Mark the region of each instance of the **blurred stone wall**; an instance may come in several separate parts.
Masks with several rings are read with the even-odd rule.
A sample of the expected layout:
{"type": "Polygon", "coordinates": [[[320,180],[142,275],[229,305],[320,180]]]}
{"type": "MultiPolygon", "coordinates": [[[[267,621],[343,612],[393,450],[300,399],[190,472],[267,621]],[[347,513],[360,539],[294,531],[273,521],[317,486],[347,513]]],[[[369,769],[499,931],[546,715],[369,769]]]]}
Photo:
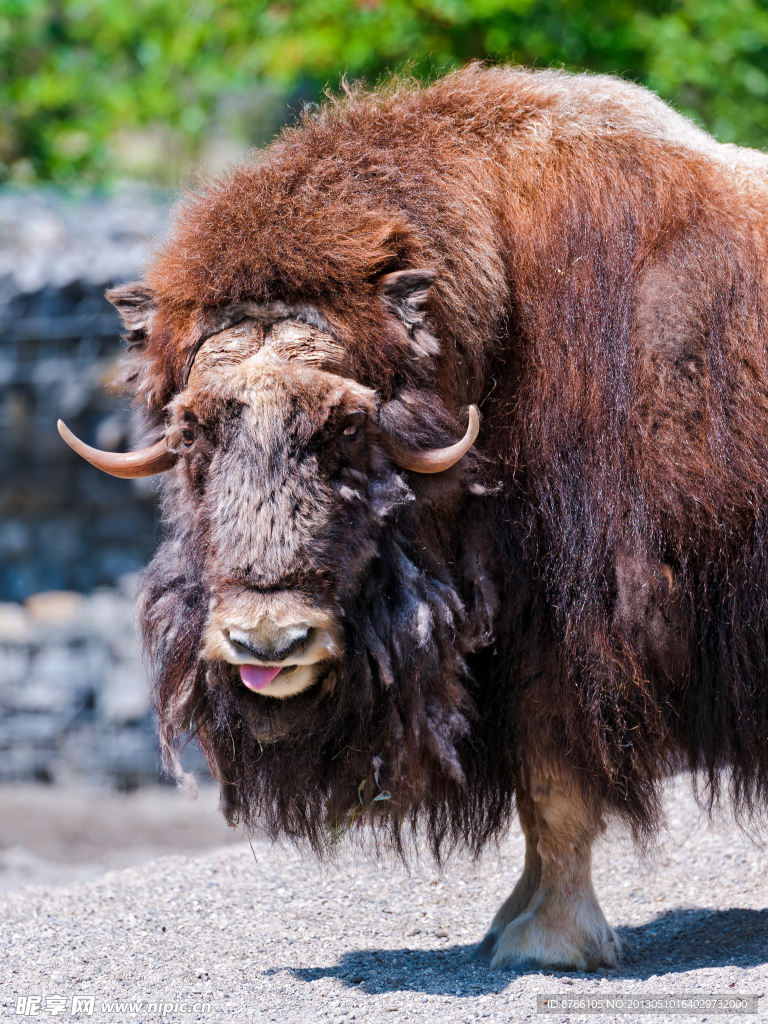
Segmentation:
{"type": "Polygon", "coordinates": [[[0,603],[0,782],[21,779],[65,783],[106,781],[125,791],[157,778],[159,763],[155,732],[149,714],[147,681],[141,665],[133,622],[131,577],[125,577],[121,588],[104,589],[87,596],[72,592],[45,592],[29,597],[25,605],[0,603]]]}
{"type": "MultiPolygon", "coordinates": [[[[133,621],[132,598],[137,574],[149,557],[159,537],[152,481],[123,481],[103,475],[74,454],[57,435],[56,421],[60,416],[85,442],[116,451],[128,445],[129,416],[112,385],[121,348],[117,316],[104,297],[106,287],[139,276],[153,239],[164,234],[168,204],[146,195],[76,200],[45,193],[0,193],[0,781],[31,779],[56,782],[95,781],[127,789],[158,779],[159,752],[133,621]]],[[[202,767],[201,757],[193,750],[187,758],[190,767],[202,767]]]]}
{"type": "Polygon", "coordinates": [[[121,575],[141,568],[155,544],[155,512],[151,482],[128,483],[103,475],[79,459],[61,440],[55,428],[59,416],[85,441],[114,450],[126,444],[129,420],[120,397],[110,386],[116,372],[120,349],[118,317],[103,295],[108,286],[137,276],[152,240],[164,232],[168,207],[148,199],[76,201],[34,194],[0,194],[0,600],[21,600],[38,591],[53,589],[90,590],[99,585],[114,584],[121,575]]]}

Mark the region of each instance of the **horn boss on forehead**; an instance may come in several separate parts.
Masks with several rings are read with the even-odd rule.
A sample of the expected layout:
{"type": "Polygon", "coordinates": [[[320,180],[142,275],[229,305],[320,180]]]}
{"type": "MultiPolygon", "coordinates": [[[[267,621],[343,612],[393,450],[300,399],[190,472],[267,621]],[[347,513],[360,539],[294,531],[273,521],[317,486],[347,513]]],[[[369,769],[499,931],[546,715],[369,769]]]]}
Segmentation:
{"type": "MultiPolygon", "coordinates": [[[[346,350],[328,334],[303,322],[287,319],[268,325],[253,319],[246,319],[205,339],[194,356],[187,380],[187,387],[203,386],[207,376],[242,362],[267,347],[280,358],[301,363],[309,367],[349,379],[355,379],[352,363],[346,350]]],[[[178,459],[178,453],[169,450],[163,438],[147,449],[122,454],[99,451],[80,440],[59,420],[59,433],[70,447],[97,468],[113,476],[128,478],[155,475],[171,469],[178,459]]],[[[457,463],[467,452],[477,438],[480,422],[477,406],[470,406],[468,430],[461,440],[445,448],[417,450],[407,450],[394,439],[384,437],[385,447],[393,459],[403,468],[413,472],[428,474],[443,472],[457,463]]]]}
{"type": "Polygon", "coordinates": [[[205,374],[215,373],[218,368],[235,365],[267,347],[282,359],[299,361],[310,367],[354,379],[352,365],[346,350],[328,334],[302,322],[294,320],[283,320],[269,326],[249,318],[208,338],[202,344],[195,355],[187,384],[198,384],[205,374]]]}

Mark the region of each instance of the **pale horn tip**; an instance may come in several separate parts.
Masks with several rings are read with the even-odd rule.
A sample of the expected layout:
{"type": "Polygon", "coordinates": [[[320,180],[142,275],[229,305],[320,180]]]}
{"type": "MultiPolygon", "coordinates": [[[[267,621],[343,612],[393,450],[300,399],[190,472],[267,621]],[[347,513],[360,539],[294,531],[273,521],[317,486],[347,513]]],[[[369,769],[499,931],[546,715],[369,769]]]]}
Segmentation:
{"type": "Polygon", "coordinates": [[[468,424],[465,436],[458,442],[445,448],[406,452],[398,447],[391,446],[399,465],[408,470],[424,474],[433,474],[443,472],[455,465],[469,450],[477,438],[480,427],[480,419],[479,410],[476,405],[469,405],[468,410],[468,424]]]}
{"type": "Polygon", "coordinates": [[[480,417],[478,405],[471,404],[468,408],[468,413],[469,421],[468,432],[470,439],[470,445],[474,443],[479,433],[480,427],[480,417]]]}
{"type": "Polygon", "coordinates": [[[113,476],[127,479],[155,475],[170,470],[179,457],[173,452],[169,451],[163,438],[147,449],[125,453],[115,453],[101,451],[83,443],[60,418],[57,422],[58,432],[66,443],[79,455],[95,467],[113,476]]]}

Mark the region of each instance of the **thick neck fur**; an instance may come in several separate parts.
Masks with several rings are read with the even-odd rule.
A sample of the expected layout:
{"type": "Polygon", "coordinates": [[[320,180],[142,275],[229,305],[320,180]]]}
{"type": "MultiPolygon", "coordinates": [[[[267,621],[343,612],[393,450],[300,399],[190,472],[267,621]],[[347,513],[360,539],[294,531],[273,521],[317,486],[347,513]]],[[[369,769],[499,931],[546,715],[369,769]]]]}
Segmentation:
{"type": "Polygon", "coordinates": [[[207,664],[200,656],[200,641],[209,604],[200,565],[184,553],[201,550],[200,539],[173,529],[185,518],[182,510],[148,572],[140,600],[140,619],[147,649],[155,665],[156,696],[163,733],[171,750],[185,729],[196,733],[220,780],[233,818],[307,840],[321,850],[361,817],[383,823],[400,844],[403,827],[426,809],[435,850],[447,839],[478,845],[508,817],[510,806],[496,806],[466,834],[467,801],[485,805],[470,734],[476,706],[465,658],[489,643],[497,610],[492,547],[474,534],[463,542],[452,527],[463,529],[469,516],[490,541],[481,498],[466,496],[461,525],[403,503],[402,480],[395,473],[371,483],[366,496],[374,517],[388,520],[374,541],[377,549],[358,592],[344,595],[345,658],[307,692],[283,702],[245,691],[233,666],[223,663],[207,664]]]}

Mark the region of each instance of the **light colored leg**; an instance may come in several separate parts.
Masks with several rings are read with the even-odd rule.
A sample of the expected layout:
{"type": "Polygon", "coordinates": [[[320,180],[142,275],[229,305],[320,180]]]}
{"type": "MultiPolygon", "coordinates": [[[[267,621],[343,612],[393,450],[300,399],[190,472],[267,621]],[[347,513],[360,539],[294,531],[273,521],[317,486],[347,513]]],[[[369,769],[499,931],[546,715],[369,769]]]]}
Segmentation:
{"type": "Polygon", "coordinates": [[[522,883],[533,884],[536,865],[528,872],[529,858],[526,851],[526,870],[512,895],[494,919],[490,932],[497,930],[498,938],[493,944],[491,967],[497,968],[516,961],[531,961],[542,966],[553,966],[591,971],[615,965],[619,952],[619,941],[600,909],[591,882],[591,845],[603,829],[602,822],[592,814],[574,789],[551,777],[539,777],[531,787],[530,799],[535,809],[535,829],[526,829],[526,845],[535,838],[539,872],[538,883],[527,904],[514,916],[516,892],[523,899],[522,883]]]}
{"type": "Polygon", "coordinates": [[[501,935],[508,924],[521,914],[528,906],[540,884],[541,876],[541,858],[538,851],[539,834],[536,824],[535,805],[526,796],[518,795],[518,815],[525,838],[525,852],[524,869],[511,894],[498,910],[485,937],[474,951],[473,960],[490,961],[493,957],[501,935]]]}

